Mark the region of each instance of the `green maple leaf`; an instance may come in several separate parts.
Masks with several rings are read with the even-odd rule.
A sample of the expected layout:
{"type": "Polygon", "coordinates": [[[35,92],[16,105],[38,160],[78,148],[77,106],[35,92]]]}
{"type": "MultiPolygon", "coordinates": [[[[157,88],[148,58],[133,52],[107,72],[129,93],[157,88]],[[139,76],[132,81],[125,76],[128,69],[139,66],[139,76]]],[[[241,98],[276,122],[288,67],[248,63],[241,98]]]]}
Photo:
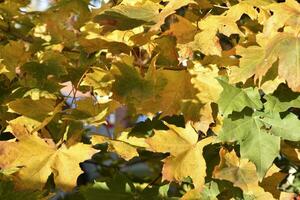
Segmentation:
{"type": "Polygon", "coordinates": [[[278,114],[267,114],[260,112],[255,112],[251,115],[242,115],[241,113],[237,114],[231,118],[225,118],[224,121],[223,129],[220,135],[220,140],[230,142],[237,141],[240,145],[241,157],[247,158],[251,161],[256,165],[259,177],[262,178],[268,169],[279,152],[280,146],[280,138],[293,141],[300,141],[300,134],[299,136],[300,129],[300,121],[298,120],[296,115],[292,114],[287,115],[285,118],[281,119],[278,114]],[[234,118],[238,115],[238,119],[234,119],[234,118]]]}
{"type": "Polygon", "coordinates": [[[257,88],[249,88],[243,89],[235,87],[227,83],[226,81],[219,79],[219,82],[223,88],[223,90],[218,101],[218,104],[220,112],[225,116],[229,115],[230,114],[234,111],[241,111],[246,107],[248,107],[259,110],[261,109],[263,105],[261,101],[260,100],[260,96],[257,88]]]}
{"type": "Polygon", "coordinates": [[[268,125],[271,127],[270,132],[274,135],[278,136],[286,140],[295,141],[300,141],[300,121],[297,116],[291,113],[282,119],[280,118],[279,114],[267,115],[260,119],[266,124],[264,125],[268,125]]]}
{"type": "Polygon", "coordinates": [[[296,108],[300,108],[300,94],[298,93],[292,92],[290,88],[283,84],[281,84],[272,95],[266,95],[263,97],[266,101],[264,104],[264,112],[267,113],[275,113],[284,112],[288,110],[288,109],[292,107],[296,108]]]}
{"type": "Polygon", "coordinates": [[[277,112],[271,112],[265,113],[259,112],[255,112],[251,115],[244,115],[240,113],[236,113],[230,118],[225,118],[224,121],[223,129],[220,135],[220,139],[223,141],[230,141],[228,142],[236,141],[240,144],[241,152],[241,156],[247,158],[253,162],[254,162],[257,168],[259,177],[262,178],[270,166],[274,159],[278,154],[279,150],[280,138],[287,140],[294,141],[300,141],[300,136],[298,131],[300,127],[300,122],[297,117],[297,116],[291,113],[286,116],[282,119],[277,112]]]}
{"type": "Polygon", "coordinates": [[[264,97],[267,101],[264,103],[265,111],[266,112],[274,113],[283,112],[287,110],[292,107],[299,108],[300,106],[300,99],[298,98],[290,101],[284,102],[280,101],[277,97],[269,95],[264,97]]]}
{"type": "Polygon", "coordinates": [[[278,156],[280,148],[280,138],[274,135],[270,135],[268,128],[265,128],[262,120],[262,113],[257,112],[250,116],[246,115],[241,117],[241,113],[237,121],[230,118],[225,118],[224,121],[223,129],[219,137],[223,141],[231,142],[236,141],[240,144],[240,152],[242,158],[247,158],[251,161],[256,165],[258,175],[261,180],[273,162],[276,156],[278,156]]]}
{"type": "Polygon", "coordinates": [[[10,111],[13,112],[23,115],[36,120],[39,121],[43,121],[47,116],[51,115],[51,112],[54,111],[55,107],[55,100],[50,99],[46,99],[34,100],[27,98],[23,98],[25,99],[19,99],[9,102],[8,106],[10,111]]]}

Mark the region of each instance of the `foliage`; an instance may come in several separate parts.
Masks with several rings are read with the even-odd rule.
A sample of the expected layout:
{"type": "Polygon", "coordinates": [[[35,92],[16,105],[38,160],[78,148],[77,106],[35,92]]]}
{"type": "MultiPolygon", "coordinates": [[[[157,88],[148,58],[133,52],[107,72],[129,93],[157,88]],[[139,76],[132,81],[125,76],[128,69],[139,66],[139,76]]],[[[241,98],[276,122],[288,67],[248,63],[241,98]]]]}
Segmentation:
{"type": "Polygon", "coordinates": [[[126,0],[111,1],[95,9],[88,0],[52,0],[48,10],[38,11],[29,7],[29,1],[6,0],[0,2],[0,191],[0,199],[48,199],[54,196],[64,199],[90,200],[95,199],[264,199],[292,199],[300,194],[299,178],[300,150],[300,4],[295,0],[278,1],[268,0],[126,0]]]}

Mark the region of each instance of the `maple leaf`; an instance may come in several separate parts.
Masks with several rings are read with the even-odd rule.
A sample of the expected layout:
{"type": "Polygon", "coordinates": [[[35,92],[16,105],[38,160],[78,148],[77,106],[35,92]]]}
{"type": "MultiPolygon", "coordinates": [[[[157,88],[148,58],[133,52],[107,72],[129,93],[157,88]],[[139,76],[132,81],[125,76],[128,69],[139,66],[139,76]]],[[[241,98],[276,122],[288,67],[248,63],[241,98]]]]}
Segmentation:
{"type": "Polygon", "coordinates": [[[18,99],[14,101],[9,102],[8,106],[9,110],[9,112],[13,112],[24,115],[9,121],[9,125],[6,130],[10,130],[11,126],[15,124],[15,125],[19,126],[21,124],[33,133],[38,131],[43,128],[52,121],[52,120],[62,109],[62,107],[64,103],[64,101],[61,102],[56,105],[55,104],[56,102],[52,99],[44,99],[46,98],[35,100],[25,98],[23,99],[18,99]],[[35,107],[34,111],[32,111],[32,107],[35,107]]]}
{"type": "Polygon", "coordinates": [[[280,28],[284,26],[286,26],[299,27],[300,23],[299,22],[300,7],[298,2],[295,0],[288,0],[281,4],[278,4],[274,3],[266,7],[269,9],[273,12],[273,15],[267,20],[265,24],[264,31],[269,36],[275,32],[280,28]]]}
{"type": "Polygon", "coordinates": [[[193,95],[194,90],[190,81],[190,74],[186,71],[158,70],[154,67],[150,75],[146,75],[144,79],[133,66],[129,66],[123,63],[117,63],[117,70],[113,72],[115,75],[115,83],[114,81],[112,91],[114,92],[115,98],[122,102],[126,102],[129,106],[133,106],[138,111],[143,113],[148,112],[154,113],[159,111],[163,111],[163,115],[174,114],[179,114],[182,102],[182,99],[188,99],[193,95]],[[174,87],[174,85],[178,85],[178,87],[174,87]]]}
{"type": "Polygon", "coordinates": [[[86,74],[83,80],[80,85],[83,86],[88,86],[93,87],[94,91],[97,95],[104,96],[109,96],[109,91],[108,87],[111,86],[111,85],[113,81],[111,75],[106,71],[100,68],[98,68],[94,67],[93,69],[92,67],[92,72],[86,74]]]}
{"type": "Polygon", "coordinates": [[[240,65],[240,68],[236,68],[233,72],[232,82],[244,81],[248,78],[255,74],[255,79],[259,79],[261,81],[262,78],[268,71],[277,60],[278,58],[278,75],[286,80],[290,88],[294,91],[298,91],[300,87],[298,80],[300,75],[298,74],[299,68],[300,59],[299,52],[299,38],[292,33],[278,33],[267,42],[263,47],[253,46],[246,49],[241,48],[238,52],[242,57],[240,65]],[[244,74],[240,77],[237,77],[239,73],[244,74]]]}
{"type": "Polygon", "coordinates": [[[278,87],[281,84],[286,82],[284,78],[280,78],[278,75],[278,66],[276,65],[277,63],[275,62],[268,72],[266,74],[262,79],[261,81],[261,85],[258,87],[266,94],[270,94],[274,92],[278,87]]]}
{"type": "Polygon", "coordinates": [[[213,113],[210,103],[203,104],[197,100],[193,99],[191,100],[184,100],[182,105],[181,110],[186,120],[190,120],[194,122],[194,124],[193,125],[196,130],[200,130],[201,131],[204,133],[206,133],[210,126],[210,124],[214,122],[213,113]]]}
{"type": "Polygon", "coordinates": [[[175,0],[167,0],[168,3],[155,18],[156,23],[155,25],[151,27],[151,31],[154,31],[159,30],[161,25],[165,23],[165,19],[170,15],[174,13],[178,9],[189,4],[192,4],[196,2],[192,0],[183,0],[179,1],[175,0]]]}
{"type": "Polygon", "coordinates": [[[0,156],[0,167],[4,169],[16,167],[20,167],[20,170],[16,173],[13,176],[18,188],[31,189],[42,189],[48,178],[52,172],[54,175],[54,183],[61,188],[69,190],[75,186],[77,178],[82,172],[78,164],[91,157],[97,151],[90,146],[82,143],[78,143],[70,147],[66,147],[64,144],[58,148],[49,140],[48,143],[39,136],[22,133],[18,133],[18,141],[0,141],[0,152],[2,152],[0,156]]]}
{"type": "Polygon", "coordinates": [[[9,132],[13,132],[13,127],[20,126],[24,127],[28,132],[32,132],[37,129],[37,128],[41,126],[42,123],[38,121],[24,116],[20,116],[7,122],[8,124],[8,125],[5,130],[5,131],[9,132]]]}
{"type": "Polygon", "coordinates": [[[264,191],[258,184],[258,179],[256,175],[256,170],[254,165],[246,159],[239,159],[236,155],[234,151],[230,152],[224,149],[220,149],[220,161],[219,165],[215,167],[213,174],[214,174],[214,178],[228,180],[232,182],[236,186],[242,188],[246,196],[250,196],[261,200],[266,199],[274,199],[270,193],[264,191]]]}
{"type": "Polygon", "coordinates": [[[291,107],[299,108],[300,106],[300,100],[299,98],[289,101],[280,101],[277,97],[270,95],[266,95],[268,96],[264,96],[264,98],[266,101],[264,104],[265,112],[268,113],[278,113],[286,111],[291,107]]]}
{"type": "Polygon", "coordinates": [[[241,81],[241,82],[245,83],[247,79],[254,75],[256,70],[256,67],[261,64],[261,63],[264,58],[264,49],[258,46],[251,46],[247,48],[242,47],[238,46],[236,50],[237,54],[242,56],[242,58],[240,58],[240,65],[241,66],[232,68],[232,71],[230,75],[229,83],[236,83],[241,81]]]}
{"type": "Polygon", "coordinates": [[[186,193],[185,194],[182,198],[182,200],[198,199],[213,200],[217,200],[217,196],[220,195],[220,190],[218,186],[219,185],[214,182],[212,182],[205,184],[204,187],[199,190],[200,189],[194,189],[190,190],[186,193]]]}
{"type": "Polygon", "coordinates": [[[147,23],[153,22],[156,17],[158,14],[158,9],[159,9],[158,5],[150,1],[146,1],[145,3],[141,4],[131,5],[127,5],[121,4],[110,9],[105,10],[104,12],[99,15],[95,17],[94,21],[99,23],[102,25],[106,26],[106,29],[111,30],[128,30],[141,25],[147,23]]]}
{"type": "Polygon", "coordinates": [[[232,21],[238,21],[241,17],[242,15],[247,14],[251,19],[255,20],[258,16],[259,12],[254,8],[254,6],[258,7],[258,5],[256,4],[260,3],[259,1],[247,0],[245,1],[243,1],[238,4],[232,6],[226,11],[225,15],[228,17],[232,18],[232,21]]]}
{"type": "Polygon", "coordinates": [[[195,88],[196,88],[200,91],[197,94],[198,99],[202,102],[205,103],[217,102],[222,91],[222,87],[220,83],[217,80],[219,70],[216,65],[215,67],[214,65],[208,67],[204,67],[200,65],[195,65],[193,69],[189,72],[193,75],[194,75],[191,80],[191,81],[195,88]]]}
{"type": "Polygon", "coordinates": [[[19,99],[9,102],[8,105],[10,111],[13,112],[23,115],[36,120],[39,121],[43,121],[46,117],[50,115],[51,113],[55,108],[55,100],[50,99],[46,99],[34,100],[27,98],[23,98],[25,99],[19,99]],[[31,109],[34,108],[36,109],[31,109]]]}
{"type": "Polygon", "coordinates": [[[232,113],[234,111],[241,111],[247,106],[258,110],[262,108],[263,106],[262,102],[260,100],[260,96],[258,90],[255,88],[249,88],[243,89],[235,87],[227,83],[226,81],[219,79],[219,82],[223,88],[223,90],[218,101],[218,104],[220,112],[225,116],[232,113]]]}
{"type": "Polygon", "coordinates": [[[300,150],[296,145],[295,147],[294,143],[287,141],[283,141],[281,144],[281,150],[282,154],[288,158],[288,160],[297,165],[299,165],[300,163],[300,150]]]}
{"type": "Polygon", "coordinates": [[[279,199],[279,197],[282,192],[279,190],[277,188],[280,182],[283,180],[286,175],[283,171],[282,173],[280,168],[278,168],[274,163],[268,171],[265,177],[259,185],[267,192],[271,193],[272,195],[275,199],[279,199]]]}
{"type": "Polygon", "coordinates": [[[218,39],[215,34],[216,34],[216,31],[214,30],[206,30],[208,31],[203,31],[199,33],[196,34],[194,38],[195,39],[192,43],[192,45],[191,45],[193,50],[198,50],[202,52],[206,55],[216,55],[221,56],[222,49],[218,39]]]}
{"type": "MultiPolygon", "coordinates": [[[[264,119],[263,114],[256,112],[251,116],[238,114],[241,115],[236,120],[229,118],[225,118],[223,122],[223,127],[222,131],[219,136],[222,141],[232,142],[237,140],[240,145],[241,157],[243,158],[247,158],[251,161],[256,165],[258,175],[261,180],[271,165],[276,156],[278,156],[280,148],[280,138],[276,136],[276,130],[272,127],[269,131],[269,126],[264,123],[264,119]],[[269,132],[273,133],[274,130],[274,135],[270,135],[269,132]]],[[[277,133],[281,133],[279,130],[277,133]]]]}
{"type": "Polygon", "coordinates": [[[271,133],[274,135],[279,136],[286,140],[295,141],[299,141],[300,139],[299,133],[300,129],[300,121],[299,121],[297,116],[292,113],[290,113],[282,119],[280,117],[278,114],[268,115],[263,116],[265,117],[261,117],[261,119],[265,124],[270,126],[272,129],[271,128],[271,133]]]}
{"type": "Polygon", "coordinates": [[[230,152],[226,151],[225,149],[221,149],[220,152],[220,161],[219,165],[215,167],[213,174],[214,178],[227,180],[231,181],[234,185],[241,188],[246,191],[247,191],[251,188],[248,187],[252,184],[258,184],[258,179],[256,173],[256,169],[254,164],[250,162],[246,159],[239,159],[236,155],[234,151],[230,152]]]}
{"type": "Polygon", "coordinates": [[[178,66],[178,53],[176,49],[176,38],[172,36],[163,36],[154,40],[157,45],[153,52],[158,54],[158,55],[156,63],[158,65],[170,66],[168,65],[174,66],[178,66]],[[168,48],[168,51],[165,51],[166,48],[168,48]]]}
{"type": "Polygon", "coordinates": [[[109,143],[109,151],[115,152],[119,155],[126,160],[130,160],[134,157],[139,156],[137,149],[139,147],[148,149],[148,144],[146,143],[144,138],[139,138],[132,136],[129,137],[127,132],[123,132],[115,139],[111,139],[107,137],[99,135],[93,135],[91,141],[93,145],[105,143],[109,143]]]}
{"type": "Polygon", "coordinates": [[[266,101],[264,104],[264,112],[266,113],[270,113],[274,114],[287,111],[288,109],[293,107],[296,108],[300,108],[300,102],[299,93],[292,92],[290,88],[289,89],[287,85],[281,84],[273,93],[272,95],[266,95],[263,97],[266,101]]]}
{"type": "Polygon", "coordinates": [[[239,29],[235,21],[226,16],[217,16],[211,15],[203,19],[198,23],[198,27],[202,30],[201,32],[196,34],[194,40],[193,49],[195,50],[199,50],[205,54],[206,55],[216,55],[221,56],[222,50],[221,46],[219,42],[219,38],[217,37],[217,33],[221,33],[229,37],[232,34],[238,34],[243,35],[243,34],[239,29]],[[211,24],[215,24],[212,27],[211,24]]]}
{"type": "Polygon", "coordinates": [[[190,21],[185,18],[178,15],[174,15],[177,17],[174,17],[175,22],[171,24],[170,23],[170,27],[166,32],[165,30],[164,35],[172,35],[176,37],[177,41],[178,44],[187,43],[192,41],[193,40],[197,30],[197,27],[190,22],[190,21]]]}
{"type": "Polygon", "coordinates": [[[16,71],[18,67],[19,67],[27,61],[30,57],[30,53],[26,51],[25,46],[25,44],[21,41],[8,41],[10,42],[0,49],[0,62],[2,59],[1,66],[2,64],[4,68],[5,66],[5,70],[0,73],[1,74],[5,74],[8,78],[12,80],[16,75],[16,71]]]}
{"type": "Polygon", "coordinates": [[[127,161],[139,155],[136,148],[133,146],[122,141],[114,140],[112,140],[106,137],[102,136],[93,136],[92,140],[92,144],[100,144],[108,142],[109,144],[109,151],[115,152],[127,161]]]}
{"type": "MultiPolygon", "coordinates": [[[[300,69],[300,49],[299,47],[300,43],[300,39],[293,34],[287,33],[279,33],[278,35],[271,40],[268,49],[274,52],[274,53],[267,54],[269,59],[272,59],[273,56],[278,58],[279,59],[278,68],[278,75],[286,80],[290,88],[294,91],[300,91],[300,85],[298,81],[297,81],[300,77],[299,71],[300,69]]],[[[261,74],[259,70],[257,70],[257,74],[261,74]]]]}
{"type": "Polygon", "coordinates": [[[165,123],[169,128],[169,130],[155,130],[155,134],[150,138],[146,140],[152,150],[156,152],[160,152],[165,153],[169,152],[171,155],[164,160],[164,164],[162,172],[164,180],[173,181],[177,181],[181,182],[186,177],[191,177],[196,188],[201,187],[204,183],[204,179],[206,175],[206,165],[202,153],[205,146],[213,142],[214,138],[210,137],[203,139],[198,142],[198,135],[190,124],[187,124],[185,128],[176,127],[176,126],[165,123]],[[170,143],[164,142],[168,140],[172,140],[174,142],[170,143]]]}
{"type": "Polygon", "coordinates": [[[222,132],[220,135],[221,140],[226,141],[232,141],[236,140],[239,142],[241,150],[241,156],[244,158],[248,158],[256,165],[260,179],[263,177],[270,165],[278,154],[279,150],[279,146],[280,142],[279,137],[283,139],[294,141],[299,141],[299,134],[300,126],[299,121],[295,115],[291,114],[287,115],[284,119],[281,119],[278,114],[268,115],[260,113],[255,113],[251,116],[245,116],[242,118],[235,120],[225,118],[222,132]]]}

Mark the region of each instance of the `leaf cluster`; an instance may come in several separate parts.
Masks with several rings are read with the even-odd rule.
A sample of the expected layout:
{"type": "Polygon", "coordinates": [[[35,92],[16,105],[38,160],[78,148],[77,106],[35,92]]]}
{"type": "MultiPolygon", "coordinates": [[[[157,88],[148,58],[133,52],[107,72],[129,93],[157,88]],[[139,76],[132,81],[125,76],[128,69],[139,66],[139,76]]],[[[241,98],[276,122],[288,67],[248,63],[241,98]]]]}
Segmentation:
{"type": "Polygon", "coordinates": [[[223,200],[236,199],[294,199],[300,192],[300,149],[300,4],[295,0],[278,1],[266,0],[126,0],[98,2],[102,5],[96,8],[91,0],[49,0],[48,8],[42,11],[35,8],[31,1],[10,0],[0,2],[0,199],[48,199],[52,198],[85,200],[102,199],[219,199],[223,200]]]}

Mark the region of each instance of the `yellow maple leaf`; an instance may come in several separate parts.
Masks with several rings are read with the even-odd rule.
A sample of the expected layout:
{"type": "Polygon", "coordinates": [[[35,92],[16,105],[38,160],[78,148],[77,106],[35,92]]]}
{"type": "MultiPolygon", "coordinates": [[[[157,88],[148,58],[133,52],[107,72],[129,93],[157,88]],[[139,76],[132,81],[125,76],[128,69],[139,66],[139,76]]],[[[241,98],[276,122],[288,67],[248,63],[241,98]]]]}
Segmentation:
{"type": "Polygon", "coordinates": [[[204,133],[206,133],[209,128],[210,124],[214,122],[213,116],[212,113],[213,112],[211,107],[210,103],[205,104],[201,109],[200,112],[200,120],[197,127],[198,129],[196,130],[200,130],[204,133]]]}
{"type": "Polygon", "coordinates": [[[282,79],[286,80],[289,87],[294,91],[300,91],[300,85],[299,80],[300,76],[299,72],[300,68],[299,62],[300,64],[299,47],[300,39],[295,33],[291,32],[278,32],[274,36],[270,38],[265,42],[261,44],[261,47],[257,46],[251,46],[247,48],[238,48],[238,54],[242,56],[240,60],[240,68],[233,68],[232,73],[230,77],[230,82],[235,83],[241,81],[245,82],[248,78],[255,74],[255,81],[259,79],[259,86],[261,86],[261,82],[264,76],[269,72],[273,65],[277,65],[276,61],[278,60],[278,79],[277,83],[282,82],[282,79]]]}
{"type": "Polygon", "coordinates": [[[300,23],[300,7],[299,3],[295,0],[288,0],[283,3],[277,4],[279,3],[274,3],[268,6],[267,8],[271,10],[274,14],[266,21],[264,29],[264,32],[268,37],[272,35],[272,33],[276,33],[278,29],[284,26],[298,27],[299,29],[300,23]]]}
{"type": "Polygon", "coordinates": [[[241,15],[247,14],[252,20],[259,19],[257,20],[261,23],[263,23],[265,18],[263,15],[265,15],[264,11],[268,9],[266,7],[272,3],[272,1],[258,0],[244,0],[230,7],[225,13],[226,16],[231,18],[233,21],[237,21],[243,16],[241,15]],[[255,8],[259,8],[260,11],[259,11],[255,8]]]}
{"type": "Polygon", "coordinates": [[[189,42],[193,40],[197,30],[197,27],[190,22],[190,21],[185,18],[178,15],[175,15],[174,18],[175,22],[170,24],[170,28],[166,31],[165,31],[163,35],[172,35],[176,37],[178,43],[180,44],[189,42]]]}
{"type": "Polygon", "coordinates": [[[264,49],[258,46],[251,46],[247,48],[241,47],[243,46],[238,46],[237,49],[237,54],[243,56],[240,60],[240,66],[238,67],[232,67],[230,76],[229,77],[229,82],[232,83],[242,82],[245,83],[247,79],[254,75],[256,67],[256,66],[260,65],[260,64],[264,58],[265,52],[264,54],[264,49]]]}
{"type": "Polygon", "coordinates": [[[248,161],[248,159],[239,159],[236,154],[234,150],[229,152],[225,149],[220,149],[220,162],[218,166],[216,166],[213,172],[213,177],[218,179],[227,180],[233,183],[233,185],[239,187],[243,190],[245,194],[252,196],[256,199],[260,200],[269,199],[274,199],[271,193],[265,192],[263,188],[258,185],[258,178],[256,172],[256,168],[254,164],[248,161]]]}
{"type": "Polygon", "coordinates": [[[180,0],[182,1],[174,0],[168,0],[168,3],[157,16],[155,19],[156,23],[155,25],[151,27],[151,31],[154,31],[159,30],[161,25],[164,24],[166,18],[170,15],[176,12],[176,10],[180,8],[189,4],[194,4],[196,3],[192,0],[180,0]]]}
{"type": "Polygon", "coordinates": [[[5,170],[11,168],[20,167],[20,170],[16,173],[12,175],[18,188],[23,189],[42,189],[48,178],[52,172],[54,175],[54,181],[57,186],[63,189],[68,190],[76,186],[76,182],[77,178],[82,172],[79,166],[79,163],[90,158],[97,151],[89,145],[81,143],[78,143],[68,148],[64,144],[57,148],[51,140],[47,141],[35,135],[31,135],[27,133],[18,133],[18,140],[0,141],[0,168],[5,170]]]}
{"type": "Polygon", "coordinates": [[[214,139],[213,137],[209,137],[201,140],[198,143],[198,134],[189,123],[186,126],[186,128],[176,127],[176,126],[165,123],[169,128],[169,130],[160,130],[156,131],[153,137],[147,139],[146,141],[149,145],[152,151],[165,153],[169,152],[170,156],[165,159],[163,168],[162,172],[164,180],[172,181],[176,181],[181,182],[184,178],[188,177],[192,178],[194,184],[196,188],[201,187],[204,183],[204,179],[206,175],[206,165],[205,160],[203,156],[203,148],[207,145],[212,143],[214,139]],[[165,141],[173,141],[170,143],[165,141]]]}
{"type": "Polygon", "coordinates": [[[221,46],[219,42],[219,38],[217,37],[217,33],[221,33],[229,37],[232,34],[236,34],[243,35],[243,34],[239,29],[234,19],[230,17],[226,16],[219,16],[209,15],[209,16],[203,19],[198,23],[198,27],[202,30],[201,32],[196,34],[193,43],[193,49],[195,50],[199,50],[205,54],[206,55],[216,55],[221,56],[222,54],[222,50],[221,46]]]}
{"type": "Polygon", "coordinates": [[[258,183],[258,178],[256,174],[256,168],[254,164],[249,162],[247,159],[242,159],[240,160],[237,156],[234,151],[230,152],[229,152],[225,149],[221,149],[220,152],[220,162],[218,166],[216,166],[213,173],[215,178],[227,180],[233,182],[234,185],[241,188],[246,191],[249,190],[249,185],[252,184],[258,183]]]}
{"type": "Polygon", "coordinates": [[[199,65],[196,64],[193,70],[190,70],[190,74],[194,75],[191,81],[195,88],[197,88],[199,92],[197,95],[198,99],[203,103],[206,103],[217,102],[222,91],[222,87],[216,79],[218,75],[219,70],[217,66],[213,65],[206,67],[199,65]]]}
{"type": "Polygon", "coordinates": [[[109,149],[107,150],[117,153],[121,157],[127,161],[139,155],[137,151],[137,147],[147,148],[148,144],[146,143],[144,138],[139,138],[132,136],[128,137],[128,132],[124,132],[116,139],[111,139],[107,137],[99,135],[93,135],[91,139],[92,144],[95,145],[95,144],[108,143],[109,145],[109,149]]]}
{"type": "Polygon", "coordinates": [[[216,31],[214,30],[206,30],[208,31],[203,31],[201,32],[196,34],[193,42],[192,43],[192,48],[195,50],[199,50],[205,54],[206,55],[216,55],[221,56],[222,50],[221,46],[219,42],[219,38],[216,35],[216,31]]]}

